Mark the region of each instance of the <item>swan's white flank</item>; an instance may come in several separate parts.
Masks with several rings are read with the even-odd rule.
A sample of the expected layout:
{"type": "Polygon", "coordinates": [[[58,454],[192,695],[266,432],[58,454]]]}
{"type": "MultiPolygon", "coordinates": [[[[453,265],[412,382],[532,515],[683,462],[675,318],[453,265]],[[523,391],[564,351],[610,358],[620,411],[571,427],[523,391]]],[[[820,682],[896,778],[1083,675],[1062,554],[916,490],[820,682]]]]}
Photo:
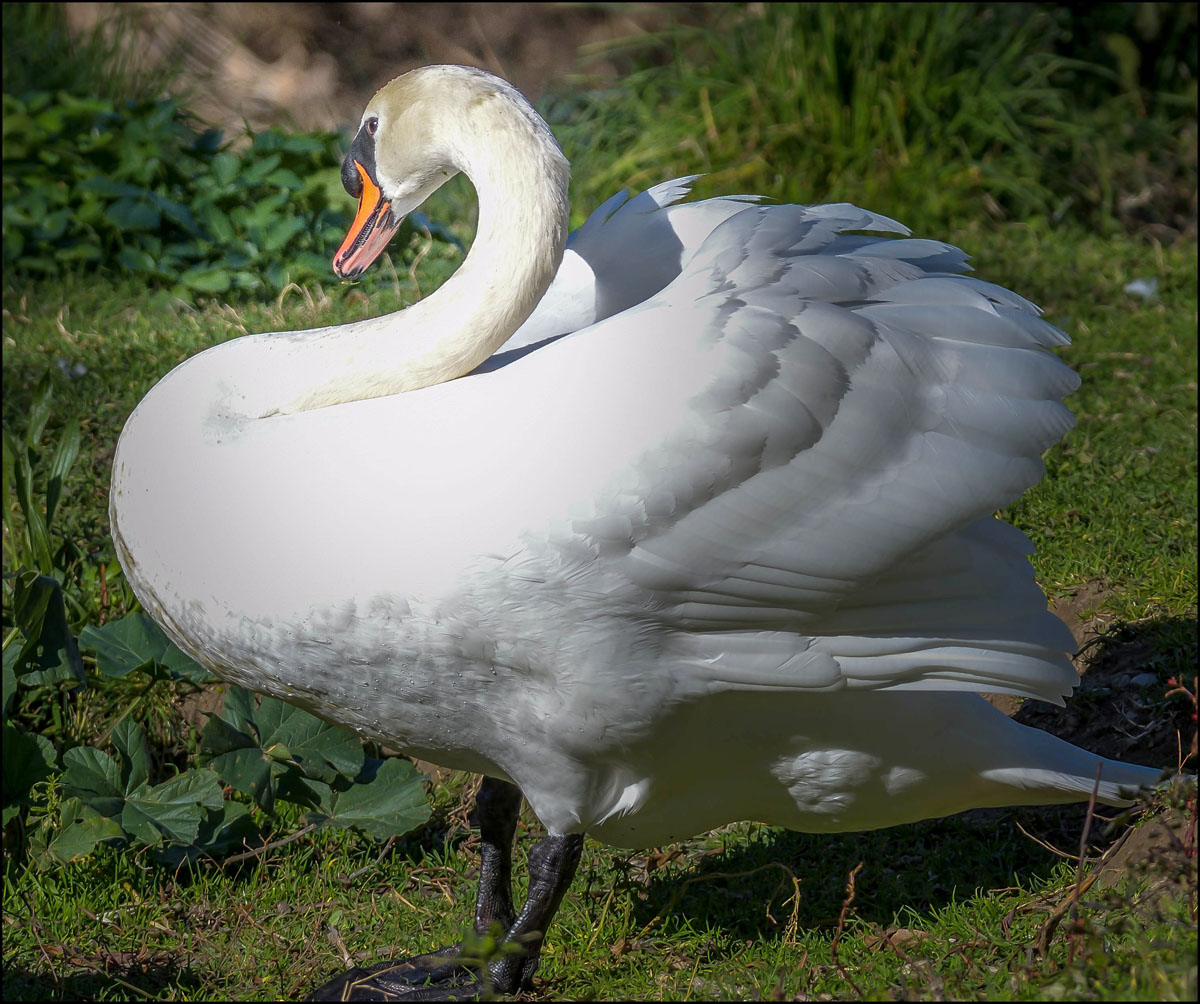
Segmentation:
{"type": "Polygon", "coordinates": [[[654,845],[744,817],[812,832],[872,828],[988,805],[1086,800],[1101,764],[1100,798],[1113,802],[1159,773],[1103,759],[1007,719],[978,695],[995,691],[1060,702],[1078,682],[1068,657],[1074,643],[1032,578],[1027,538],[992,514],[1042,477],[1041,456],[1073,423],[1061,400],[1079,380],[1050,350],[1067,340],[1019,295],[964,275],[965,255],[942,243],[904,238],[901,224],[849,205],[766,206],[742,197],[679,205],[689,178],[608,202],[567,242],[567,164],[546,126],[511,86],[479,70],[433,66],[393,80],[367,106],[362,127],[373,138],[379,215],[367,204],[337,262],[350,275],[381,251],[393,223],[459,170],[470,176],[480,201],[478,236],[459,272],[429,298],[390,316],[316,330],[243,336],[180,364],[145,397],[127,422],[115,456],[110,517],[121,563],[143,606],[187,653],[228,680],[290,701],[427,760],[514,781],[551,833],[585,832],[618,846],[654,845]]]}

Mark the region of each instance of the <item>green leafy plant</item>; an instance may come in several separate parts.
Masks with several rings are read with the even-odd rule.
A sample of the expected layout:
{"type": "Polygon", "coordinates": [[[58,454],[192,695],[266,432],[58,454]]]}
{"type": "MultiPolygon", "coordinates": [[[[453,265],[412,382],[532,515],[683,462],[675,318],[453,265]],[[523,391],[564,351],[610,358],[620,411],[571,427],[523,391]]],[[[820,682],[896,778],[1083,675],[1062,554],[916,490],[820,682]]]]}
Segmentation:
{"type": "Polygon", "coordinates": [[[340,187],[338,139],[335,134],[288,135],[275,131],[260,133],[240,152],[222,146],[218,132],[197,132],[175,100],[124,102],[36,92],[22,96],[4,95],[4,167],[3,262],[19,274],[50,276],[74,267],[102,268],[137,276],[185,301],[199,295],[247,296],[278,293],[289,283],[327,277],[332,252],[349,226],[351,203],[340,187]]]}
{"type": "Polygon", "coordinates": [[[24,437],[19,442],[7,429],[3,429],[3,528],[13,570],[4,575],[5,614],[11,616],[12,629],[5,632],[5,668],[39,683],[71,678],[82,682],[84,669],[69,626],[62,584],[78,557],[66,540],[57,549],[52,546],[51,528],[62,493],[64,481],[80,450],[79,424],[70,422],[62,431],[51,456],[40,495],[35,484],[35,470],[39,456],[38,446],[49,418],[52,389],[48,379],[43,379],[36,390],[24,437]],[[9,649],[19,636],[21,645],[9,649]],[[16,509],[10,502],[15,495],[16,509]]]}
{"type": "MultiPolygon", "coordinates": [[[[351,219],[353,204],[339,186],[340,140],[333,132],[291,136],[274,130],[256,135],[237,149],[223,145],[220,134],[196,124],[176,98],[162,98],[176,60],[131,61],[118,41],[123,23],[138,16],[131,10],[119,11],[83,35],[69,35],[60,5],[18,4],[4,7],[3,188],[3,261],[7,273],[25,277],[52,276],[79,269],[131,275],[176,299],[191,303],[197,295],[219,295],[233,299],[275,295],[292,283],[329,278],[329,261],[351,219]]],[[[420,231],[427,221],[417,217],[407,232],[420,231]]],[[[435,225],[427,229],[439,241],[446,233],[435,225]]]]}
{"type": "Polygon", "coordinates": [[[360,741],[348,730],[331,725],[298,708],[266,697],[256,707],[252,693],[233,687],[227,698],[224,714],[211,716],[203,734],[201,761],[217,772],[228,784],[247,795],[265,812],[271,812],[277,797],[308,808],[310,824],[354,827],[382,839],[409,831],[429,817],[429,811],[422,788],[410,763],[403,760],[366,757],[360,741]]]}
{"type": "MultiPolygon", "coordinates": [[[[366,757],[360,740],[346,729],[330,725],[300,709],[235,687],[227,690],[224,712],[209,717],[196,766],[156,783],[145,729],[123,716],[108,731],[116,757],[97,746],[81,743],[60,755],[46,737],[27,732],[7,718],[20,682],[6,656],[4,670],[4,824],[18,823],[32,861],[41,868],[65,863],[90,853],[98,843],[156,848],[162,861],[173,864],[262,843],[262,822],[277,818],[277,799],[307,809],[308,831],[325,826],[355,829],[380,839],[401,835],[424,822],[430,814],[420,776],[406,759],[366,757]],[[226,786],[247,796],[248,802],[224,799],[226,786]]],[[[149,682],[211,680],[209,673],[186,657],[143,615],[135,613],[102,628],[86,628],[81,640],[84,648],[95,647],[101,671],[108,675],[145,674],[149,682]]]]}

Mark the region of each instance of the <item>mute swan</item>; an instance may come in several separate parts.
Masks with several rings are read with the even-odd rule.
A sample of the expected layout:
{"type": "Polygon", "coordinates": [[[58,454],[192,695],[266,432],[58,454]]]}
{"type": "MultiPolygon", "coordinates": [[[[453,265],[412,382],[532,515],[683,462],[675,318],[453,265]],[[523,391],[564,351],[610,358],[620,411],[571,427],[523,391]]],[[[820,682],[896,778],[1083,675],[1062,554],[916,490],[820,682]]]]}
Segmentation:
{"type": "MultiPolygon", "coordinates": [[[[437,293],[393,315],[323,329],[246,336],[200,353],[166,375],[129,416],[115,455],[109,515],[120,561],[142,605],[188,654],[228,680],[290,701],[415,756],[486,775],[478,806],[483,858],[475,925],[500,924],[526,951],[493,964],[490,977],[501,992],[529,985],[544,932],[572,878],[585,834],[625,848],[659,844],[745,817],[816,833],[876,828],[981,806],[1087,800],[1100,765],[1099,798],[1116,804],[1159,772],[1100,758],[1001,715],[977,694],[998,691],[1061,703],[1076,684],[1071,637],[1032,578],[1027,538],[991,515],[1042,477],[1041,454],[1073,424],[1061,400],[1079,381],[1049,350],[1067,340],[1017,294],[967,276],[964,254],[940,242],[880,236],[908,233],[899,223],[849,205],[763,206],[745,196],[677,206],[689,179],[605,204],[568,242],[568,166],[546,125],[512,86],[480,70],[440,65],[397,77],[370,100],[342,170],[359,212],[333,266],[340,277],[358,276],[384,248],[402,218],[459,170],[474,182],[480,206],[477,238],[461,268],[437,293]],[[510,847],[522,795],[549,832],[531,853],[529,901],[517,912],[509,894],[510,847]]],[[[348,972],[317,992],[317,999],[461,998],[474,992],[444,953],[348,972]]]]}

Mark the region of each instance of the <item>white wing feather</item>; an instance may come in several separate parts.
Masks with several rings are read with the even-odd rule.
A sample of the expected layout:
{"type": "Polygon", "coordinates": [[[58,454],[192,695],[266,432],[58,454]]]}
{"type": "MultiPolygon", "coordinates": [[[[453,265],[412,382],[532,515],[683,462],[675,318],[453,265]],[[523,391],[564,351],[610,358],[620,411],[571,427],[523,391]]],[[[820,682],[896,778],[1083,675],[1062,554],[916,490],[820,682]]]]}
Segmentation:
{"type": "MultiPolygon", "coordinates": [[[[953,273],[965,267],[962,252],[937,242],[847,235],[854,230],[905,232],[899,224],[849,206],[743,208],[717,227],[670,285],[649,302],[563,340],[612,339],[643,347],[630,369],[655,370],[660,384],[689,380],[669,369],[683,340],[703,347],[706,358],[678,424],[642,453],[632,469],[617,473],[591,515],[572,522],[573,538],[521,556],[522,574],[529,576],[531,559],[557,566],[560,574],[604,576],[593,588],[620,592],[676,630],[678,664],[703,688],[837,689],[843,687],[1002,691],[1059,701],[1078,681],[1065,654],[1074,646],[1064,626],[1048,612],[1025,556],[1031,549],[1022,533],[989,517],[1042,477],[1041,453],[1072,427],[1072,417],[1059,400],[1079,384],[1076,375],[1048,351],[1066,340],[1026,300],[991,284],[953,273]]],[[[641,407],[633,391],[626,407],[641,407]]],[[[535,579],[555,576],[548,566],[535,579]]]]}

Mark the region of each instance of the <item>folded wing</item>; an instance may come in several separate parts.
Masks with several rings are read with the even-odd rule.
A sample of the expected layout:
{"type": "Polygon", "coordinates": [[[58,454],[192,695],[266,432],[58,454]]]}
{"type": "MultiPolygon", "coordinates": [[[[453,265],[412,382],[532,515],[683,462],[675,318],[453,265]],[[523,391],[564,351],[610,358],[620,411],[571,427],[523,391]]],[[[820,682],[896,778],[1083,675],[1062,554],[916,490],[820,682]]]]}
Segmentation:
{"type": "Polygon", "coordinates": [[[678,661],[703,687],[835,689],[849,687],[1002,691],[1059,701],[1077,682],[1067,657],[1072,637],[1047,610],[1026,558],[1031,548],[1022,533],[990,516],[1042,478],[1041,454],[1074,423],[1060,399],[1078,386],[1078,377],[1049,351],[1067,340],[1024,299],[997,286],[964,276],[965,255],[937,241],[879,238],[877,232],[905,233],[899,224],[848,205],[745,207],[716,227],[670,285],[646,304],[608,320],[611,330],[669,344],[684,328],[705,354],[705,386],[688,400],[684,418],[622,476],[642,493],[617,487],[594,517],[573,524],[609,571],[636,591],[638,605],[677,629],[678,661]]]}

